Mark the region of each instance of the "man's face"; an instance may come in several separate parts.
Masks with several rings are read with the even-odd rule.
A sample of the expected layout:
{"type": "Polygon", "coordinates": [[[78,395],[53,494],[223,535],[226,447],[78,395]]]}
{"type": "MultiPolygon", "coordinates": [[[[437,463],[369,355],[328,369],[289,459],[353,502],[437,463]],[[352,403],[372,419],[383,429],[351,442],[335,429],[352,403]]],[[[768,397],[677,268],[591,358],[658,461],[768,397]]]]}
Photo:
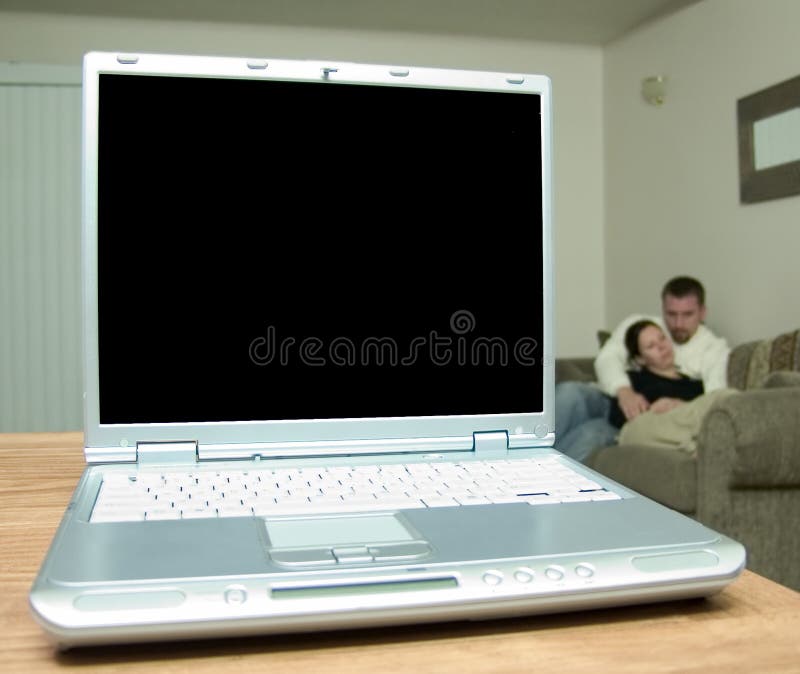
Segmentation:
{"type": "Polygon", "coordinates": [[[705,318],[706,311],[705,306],[700,305],[695,294],[679,298],[668,294],[664,298],[662,304],[663,319],[675,343],[682,344],[688,341],[695,333],[705,318]]]}

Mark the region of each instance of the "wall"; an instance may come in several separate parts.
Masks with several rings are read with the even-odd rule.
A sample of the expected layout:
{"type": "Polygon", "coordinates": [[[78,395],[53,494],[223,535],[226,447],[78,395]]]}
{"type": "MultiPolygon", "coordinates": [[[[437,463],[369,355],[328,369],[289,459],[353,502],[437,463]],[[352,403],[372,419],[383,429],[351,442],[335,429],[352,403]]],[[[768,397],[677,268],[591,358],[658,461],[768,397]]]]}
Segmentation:
{"type": "Polygon", "coordinates": [[[610,326],[632,311],[659,311],[658,296],[662,283],[673,274],[686,273],[700,277],[708,288],[709,325],[728,338],[732,344],[773,335],[800,326],[797,290],[800,285],[800,196],[749,205],[739,204],[736,100],[799,74],[797,28],[800,24],[800,4],[795,0],[707,0],[644,28],[605,48],[606,233],[606,273],[607,319],[610,326]],[[641,78],[662,73],[669,77],[667,100],[661,108],[648,105],[640,97],[641,78]]]}

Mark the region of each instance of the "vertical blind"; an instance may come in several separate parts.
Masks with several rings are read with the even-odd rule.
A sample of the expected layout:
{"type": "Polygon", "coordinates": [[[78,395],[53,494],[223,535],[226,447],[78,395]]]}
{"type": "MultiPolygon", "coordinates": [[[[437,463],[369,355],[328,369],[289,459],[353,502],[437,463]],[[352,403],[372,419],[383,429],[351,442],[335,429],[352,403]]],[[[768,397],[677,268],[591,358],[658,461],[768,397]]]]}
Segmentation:
{"type": "MultiPolygon", "coordinates": [[[[81,94],[78,74],[54,84],[40,81],[25,82],[24,69],[14,68],[14,77],[4,77],[0,68],[0,432],[73,430],[82,428],[81,306],[80,297],[80,118],[81,94]]],[[[32,80],[41,80],[36,68],[32,80]]]]}

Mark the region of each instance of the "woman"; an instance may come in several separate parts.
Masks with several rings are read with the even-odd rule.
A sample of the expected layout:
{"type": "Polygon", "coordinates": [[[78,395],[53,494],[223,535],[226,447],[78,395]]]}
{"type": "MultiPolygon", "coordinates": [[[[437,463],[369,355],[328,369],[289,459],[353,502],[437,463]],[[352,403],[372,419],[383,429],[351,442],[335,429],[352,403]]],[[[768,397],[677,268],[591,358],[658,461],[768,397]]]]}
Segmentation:
{"type": "MultiPolygon", "coordinates": [[[[631,325],[625,333],[625,343],[631,362],[636,368],[628,372],[632,388],[646,398],[650,404],[649,411],[659,414],[671,411],[679,406],[704,394],[703,382],[681,374],[675,366],[672,343],[660,326],[650,320],[641,320],[631,325]]],[[[612,403],[609,415],[609,423],[621,429],[626,419],[615,398],[612,403]]]]}
{"type": "Polygon", "coordinates": [[[643,444],[664,447],[677,447],[691,449],[702,416],[718,392],[703,396],[703,382],[682,375],[675,366],[672,343],[661,328],[653,321],[643,320],[632,324],[626,332],[624,341],[632,364],[636,367],[628,372],[632,388],[645,397],[650,404],[649,409],[628,423],[616,399],[603,397],[607,402],[595,410],[581,412],[589,420],[571,427],[570,431],[558,439],[554,448],[583,463],[595,449],[614,444],[643,444]],[[700,399],[690,405],[685,402],[700,399]]]}
{"type": "Polygon", "coordinates": [[[696,449],[696,442],[704,417],[716,401],[735,393],[733,389],[718,389],[704,395],[702,382],[685,377],[675,367],[671,343],[657,325],[648,321],[643,321],[631,326],[626,334],[625,342],[631,359],[640,369],[629,373],[633,388],[642,394],[650,403],[650,409],[626,423],[618,407],[616,411],[621,429],[618,440],[619,444],[648,446],[656,448],[681,450],[693,453],[696,449]]]}

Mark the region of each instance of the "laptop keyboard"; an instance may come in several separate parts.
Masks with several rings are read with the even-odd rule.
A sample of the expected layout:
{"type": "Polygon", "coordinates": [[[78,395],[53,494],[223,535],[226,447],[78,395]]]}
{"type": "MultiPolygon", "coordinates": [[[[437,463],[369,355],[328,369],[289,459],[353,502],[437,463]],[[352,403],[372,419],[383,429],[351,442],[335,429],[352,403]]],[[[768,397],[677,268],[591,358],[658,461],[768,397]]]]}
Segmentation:
{"type": "Polygon", "coordinates": [[[571,469],[554,457],[456,463],[418,463],[319,468],[253,469],[244,470],[140,471],[131,474],[111,473],[105,474],[90,522],[112,522],[253,516],[268,516],[363,512],[404,509],[466,506],[483,504],[523,502],[532,505],[620,499],[619,495],[571,469]]]}

